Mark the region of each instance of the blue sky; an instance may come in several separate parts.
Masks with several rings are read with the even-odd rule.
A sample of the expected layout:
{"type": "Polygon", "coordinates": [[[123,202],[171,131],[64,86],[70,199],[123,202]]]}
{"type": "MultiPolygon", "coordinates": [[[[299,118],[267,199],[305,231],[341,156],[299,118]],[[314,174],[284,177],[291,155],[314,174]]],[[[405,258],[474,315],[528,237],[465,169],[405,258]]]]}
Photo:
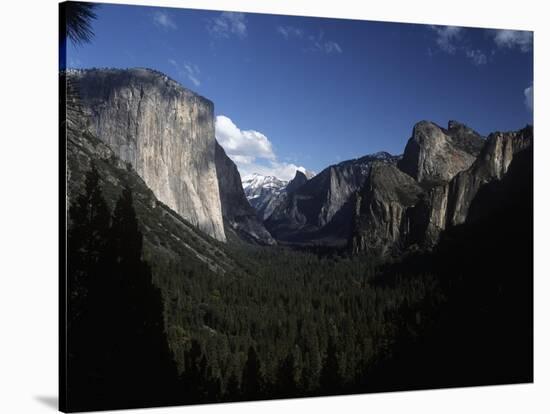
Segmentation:
{"type": "Polygon", "coordinates": [[[181,84],[214,101],[216,117],[216,136],[244,175],[256,172],[290,179],[298,167],[319,172],[328,165],[382,150],[397,154],[402,152],[416,122],[427,118],[445,127],[450,118],[465,123],[483,134],[498,130],[514,130],[532,122],[533,64],[532,33],[528,32],[373,22],[363,21],[115,5],[102,5],[97,10],[98,18],[93,25],[95,37],[90,44],[67,47],[67,66],[78,68],[95,67],[150,67],[165,73],[181,84]]]}

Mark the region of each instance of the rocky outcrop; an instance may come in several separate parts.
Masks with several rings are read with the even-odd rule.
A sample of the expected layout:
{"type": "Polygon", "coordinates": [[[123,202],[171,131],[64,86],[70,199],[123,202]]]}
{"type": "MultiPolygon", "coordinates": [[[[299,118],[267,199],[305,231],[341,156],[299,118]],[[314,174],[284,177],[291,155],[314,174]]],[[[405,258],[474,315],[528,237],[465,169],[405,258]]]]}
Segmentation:
{"type": "Polygon", "coordinates": [[[286,193],[288,194],[293,193],[306,183],[308,180],[307,176],[302,172],[298,170],[296,170],[295,176],[287,185],[285,189],[286,193]]]}
{"type": "Polygon", "coordinates": [[[483,149],[473,165],[469,169],[458,174],[447,186],[448,201],[445,220],[447,225],[457,225],[463,223],[467,218],[470,206],[481,187],[495,180],[501,180],[505,175],[516,154],[532,145],[533,133],[532,127],[527,127],[519,131],[503,133],[499,132],[490,135],[483,149]]]}
{"type": "Polygon", "coordinates": [[[401,253],[408,248],[431,248],[437,243],[442,232],[448,228],[459,225],[471,219],[470,208],[480,191],[490,184],[503,179],[516,154],[532,146],[533,129],[529,126],[517,132],[493,133],[485,140],[472,130],[464,125],[451,121],[447,130],[440,128],[434,124],[423,121],[415,126],[412,137],[407,144],[403,158],[397,165],[401,171],[390,165],[373,167],[369,178],[358,196],[355,212],[355,223],[349,247],[355,252],[365,252],[376,256],[401,253]]]}
{"type": "Polygon", "coordinates": [[[238,169],[231,159],[227,156],[223,148],[216,141],[216,170],[219,184],[222,213],[225,224],[232,230],[242,239],[256,243],[263,244],[275,244],[274,240],[257,217],[256,212],[247,200],[241,182],[241,178],[238,169]]]}
{"type": "Polygon", "coordinates": [[[449,181],[459,172],[469,168],[473,163],[483,141],[481,137],[472,130],[458,123],[450,121],[448,131],[431,122],[423,121],[416,124],[413,130],[412,136],[407,143],[403,157],[399,164],[399,168],[420,183],[431,185],[449,181]]]}
{"type": "Polygon", "coordinates": [[[294,190],[277,206],[265,222],[266,227],[276,239],[287,242],[308,243],[323,243],[337,245],[345,244],[352,228],[354,195],[363,185],[369,173],[371,164],[375,162],[394,163],[399,159],[387,153],[378,153],[360,158],[343,162],[329,167],[294,190]]]}
{"type": "Polygon", "coordinates": [[[403,242],[411,238],[415,233],[415,212],[410,208],[417,204],[423,191],[419,184],[408,175],[399,170],[394,164],[388,163],[375,162],[372,166],[369,178],[361,192],[357,195],[355,208],[356,220],[356,229],[360,229],[361,237],[352,237],[352,248],[353,252],[367,251],[379,256],[388,253],[388,249],[397,248],[403,242]]]}
{"type": "Polygon", "coordinates": [[[225,237],[215,161],[215,140],[212,102],[185,88],[161,73],[146,69],[119,70],[115,69],[72,71],[78,85],[84,110],[89,121],[87,127],[89,131],[110,147],[116,156],[131,165],[158,199],[175,211],[183,218],[218,240],[224,241],[225,237]]]}

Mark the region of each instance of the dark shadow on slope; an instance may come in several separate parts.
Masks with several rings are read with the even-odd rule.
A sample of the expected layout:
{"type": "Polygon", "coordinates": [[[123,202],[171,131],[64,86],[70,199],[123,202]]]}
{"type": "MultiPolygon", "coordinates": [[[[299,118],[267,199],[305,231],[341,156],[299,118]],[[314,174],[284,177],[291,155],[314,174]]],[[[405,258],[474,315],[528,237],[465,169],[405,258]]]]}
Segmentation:
{"type": "Polygon", "coordinates": [[[401,328],[394,352],[390,358],[377,364],[363,379],[362,390],[381,391],[531,382],[533,378],[533,171],[532,148],[517,154],[506,175],[501,181],[488,184],[481,189],[472,204],[467,223],[448,230],[443,235],[440,243],[433,253],[411,256],[400,263],[388,266],[379,279],[379,284],[392,283],[399,277],[413,277],[424,274],[434,274],[445,296],[443,305],[423,315],[423,331],[417,336],[409,334],[415,331],[415,315],[399,314],[401,328]]]}

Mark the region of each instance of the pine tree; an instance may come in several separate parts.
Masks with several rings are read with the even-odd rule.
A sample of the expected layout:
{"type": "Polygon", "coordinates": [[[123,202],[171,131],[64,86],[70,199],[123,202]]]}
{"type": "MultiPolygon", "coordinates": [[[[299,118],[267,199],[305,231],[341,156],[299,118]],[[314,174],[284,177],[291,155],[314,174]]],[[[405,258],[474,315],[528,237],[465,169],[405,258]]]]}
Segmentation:
{"type": "Polygon", "coordinates": [[[224,400],[227,401],[236,401],[240,400],[240,391],[239,382],[237,377],[234,372],[232,372],[228,379],[224,396],[224,400]]]}
{"type": "Polygon", "coordinates": [[[175,399],[177,371],[164,332],[163,308],[160,290],[153,285],[150,267],[141,259],[142,239],[133,205],[132,195],[129,189],[124,190],[115,208],[111,227],[108,209],[102,195],[97,169],[93,168],[86,178],[86,189],[70,210],[72,229],[69,233],[69,275],[72,280],[79,276],[77,285],[69,283],[69,289],[86,291],[83,316],[73,322],[74,328],[69,329],[69,382],[73,388],[69,390],[70,406],[72,410],[88,410],[108,406],[114,408],[146,406],[173,403],[175,399]]]}
{"type": "Polygon", "coordinates": [[[330,335],[327,349],[327,353],[320,376],[320,391],[322,395],[332,395],[340,392],[342,382],[339,370],[339,362],[338,362],[336,346],[334,338],[330,335]]]}
{"type": "Polygon", "coordinates": [[[294,356],[291,350],[286,357],[280,363],[277,375],[277,382],[276,387],[278,395],[283,398],[288,398],[295,397],[298,391],[297,387],[296,374],[296,365],[294,356]]]}
{"type": "Polygon", "coordinates": [[[139,228],[134,206],[132,193],[129,188],[125,188],[115,206],[109,238],[112,269],[106,289],[110,291],[106,295],[109,312],[107,325],[114,340],[110,345],[115,357],[111,361],[111,378],[122,381],[123,387],[118,384],[118,393],[121,397],[126,391],[126,397],[130,405],[140,404],[149,405],[173,398],[177,370],[170,350],[168,346],[164,329],[163,306],[160,290],[153,283],[150,267],[141,259],[143,238],[139,228]]]}
{"type": "Polygon", "coordinates": [[[84,401],[93,389],[94,373],[96,369],[93,351],[90,340],[90,335],[93,330],[95,316],[92,308],[94,303],[93,284],[103,271],[103,259],[106,255],[110,218],[110,212],[102,195],[99,174],[94,164],[85,176],[84,192],[78,196],[69,209],[68,221],[70,225],[67,237],[67,300],[68,304],[67,319],[67,379],[68,387],[67,392],[72,401],[84,401]]]}
{"type": "Polygon", "coordinates": [[[259,399],[262,398],[263,392],[263,380],[258,356],[254,348],[250,345],[248,352],[248,356],[243,370],[242,383],[242,390],[244,399],[249,400],[259,399]]]}

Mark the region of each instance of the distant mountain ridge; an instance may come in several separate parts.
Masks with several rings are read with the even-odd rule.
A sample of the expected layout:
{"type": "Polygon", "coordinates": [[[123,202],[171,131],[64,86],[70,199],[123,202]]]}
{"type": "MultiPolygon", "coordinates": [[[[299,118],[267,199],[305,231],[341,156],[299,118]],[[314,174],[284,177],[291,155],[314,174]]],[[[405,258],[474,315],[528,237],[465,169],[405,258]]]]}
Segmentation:
{"type": "Polygon", "coordinates": [[[374,154],[346,161],[328,167],[303,184],[276,206],[265,222],[266,227],[275,238],[285,243],[319,243],[333,245],[342,245],[346,244],[351,231],[351,196],[360,189],[369,173],[370,165],[376,161],[391,163],[395,163],[401,158],[385,152],[380,152],[374,154]]]}
{"type": "Polygon", "coordinates": [[[451,120],[445,128],[429,121],[420,121],[415,126],[402,155],[393,155],[386,152],[379,152],[330,166],[311,179],[303,182],[289,194],[275,196],[276,202],[271,201],[271,210],[263,214],[265,225],[274,238],[283,243],[312,245],[347,246],[354,253],[366,253],[378,256],[398,254],[409,248],[430,248],[436,244],[442,231],[448,227],[464,223],[468,214],[469,206],[482,186],[490,182],[502,179],[515,154],[532,145],[532,127],[528,126],[520,131],[491,134],[486,138],[462,123],[451,120]]]}

